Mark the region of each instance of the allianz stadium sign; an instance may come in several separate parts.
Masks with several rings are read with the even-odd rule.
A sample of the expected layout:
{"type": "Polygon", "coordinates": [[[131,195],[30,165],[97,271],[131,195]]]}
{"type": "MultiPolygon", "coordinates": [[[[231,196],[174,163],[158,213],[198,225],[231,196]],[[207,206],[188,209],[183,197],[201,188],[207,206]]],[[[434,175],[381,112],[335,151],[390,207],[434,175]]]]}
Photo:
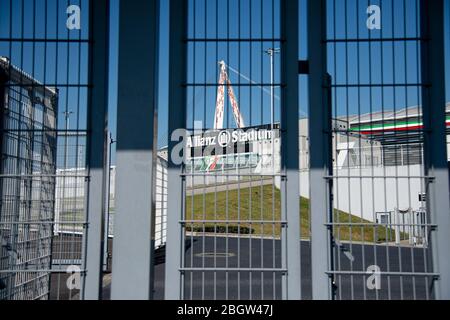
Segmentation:
{"type": "Polygon", "coordinates": [[[279,131],[276,125],[272,131],[271,126],[262,126],[260,127],[256,127],[241,129],[211,130],[206,131],[200,134],[194,135],[187,137],[186,146],[190,149],[203,149],[208,148],[212,149],[216,148],[220,149],[222,148],[226,149],[233,148],[240,146],[250,145],[266,141],[270,141],[279,137],[279,131]]]}

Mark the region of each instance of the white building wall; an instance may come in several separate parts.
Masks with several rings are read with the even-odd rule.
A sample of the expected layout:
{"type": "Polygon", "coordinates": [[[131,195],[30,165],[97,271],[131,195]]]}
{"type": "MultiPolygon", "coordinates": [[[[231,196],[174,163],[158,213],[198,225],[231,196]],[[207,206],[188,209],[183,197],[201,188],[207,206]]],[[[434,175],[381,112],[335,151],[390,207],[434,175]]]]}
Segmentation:
{"type": "MultiPolygon", "coordinates": [[[[85,203],[84,200],[85,180],[86,172],[84,168],[73,168],[75,169],[57,170],[56,187],[55,221],[56,221],[54,233],[71,233],[82,234],[83,230],[82,224],[66,224],[62,223],[58,224],[58,222],[71,221],[84,221],[84,207],[85,203]]],[[[156,177],[155,200],[155,246],[157,248],[164,244],[166,240],[167,206],[167,161],[159,157],[157,160],[156,177]]],[[[115,201],[115,187],[116,167],[111,167],[110,176],[110,205],[109,228],[109,235],[113,237],[114,233],[113,224],[114,226],[115,201]]]]}
{"type": "Polygon", "coordinates": [[[450,135],[447,135],[447,156],[449,163],[450,161],[450,135]]]}
{"type": "MultiPolygon", "coordinates": [[[[333,192],[334,200],[334,207],[339,210],[358,216],[370,221],[375,221],[377,212],[384,212],[393,211],[397,208],[403,210],[410,208],[414,210],[420,209],[423,205],[419,200],[419,194],[424,192],[423,179],[417,178],[423,175],[421,164],[412,166],[390,167],[379,167],[336,169],[335,176],[346,177],[334,180],[333,192]],[[397,178],[383,178],[384,176],[389,177],[399,177],[397,178]]],[[[309,183],[309,173],[306,169],[300,172],[300,195],[308,199],[310,194],[309,183]]]]}

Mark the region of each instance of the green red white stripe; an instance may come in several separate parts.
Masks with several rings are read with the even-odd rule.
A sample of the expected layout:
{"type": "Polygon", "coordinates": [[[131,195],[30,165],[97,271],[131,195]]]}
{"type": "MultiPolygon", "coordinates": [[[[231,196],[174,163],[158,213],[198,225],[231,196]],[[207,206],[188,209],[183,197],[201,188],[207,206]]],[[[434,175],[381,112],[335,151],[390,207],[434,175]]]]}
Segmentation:
{"type": "MultiPolygon", "coordinates": [[[[418,130],[423,128],[423,121],[398,121],[394,123],[386,124],[381,123],[379,124],[373,124],[363,125],[355,127],[350,128],[350,131],[354,131],[363,134],[370,134],[379,132],[402,131],[418,130]]],[[[446,126],[450,128],[450,116],[446,116],[446,126]]]]}

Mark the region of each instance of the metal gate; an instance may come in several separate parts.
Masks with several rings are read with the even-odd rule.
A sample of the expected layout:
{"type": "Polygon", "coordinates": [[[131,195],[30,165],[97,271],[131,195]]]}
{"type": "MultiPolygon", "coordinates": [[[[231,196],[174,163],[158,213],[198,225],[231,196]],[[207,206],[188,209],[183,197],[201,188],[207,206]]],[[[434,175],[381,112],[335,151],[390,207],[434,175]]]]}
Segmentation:
{"type": "Polygon", "coordinates": [[[448,257],[438,239],[448,221],[448,180],[446,147],[444,80],[437,70],[437,65],[444,65],[443,41],[444,37],[443,2],[406,0],[400,1],[352,1],[328,0],[313,6],[326,14],[323,21],[317,22],[319,33],[312,35],[323,38],[323,44],[315,44],[310,51],[325,58],[314,65],[316,84],[323,83],[322,98],[312,98],[325,109],[310,116],[310,125],[317,128],[315,141],[311,143],[311,154],[319,150],[313,144],[322,141],[326,147],[325,155],[320,162],[326,170],[311,168],[312,179],[323,179],[324,183],[312,180],[311,203],[316,192],[324,191],[331,196],[326,207],[327,214],[321,217],[326,227],[317,225],[312,231],[313,236],[319,235],[321,245],[329,242],[329,250],[321,255],[321,261],[313,259],[318,249],[313,241],[312,250],[314,270],[318,269],[319,278],[313,277],[313,291],[315,297],[345,299],[431,299],[448,295],[448,290],[438,285],[444,281],[448,257]],[[321,117],[327,121],[323,126],[317,124],[321,117]],[[428,20],[435,14],[440,16],[434,20],[428,20]]]}
{"type": "Polygon", "coordinates": [[[170,0],[170,26],[159,22],[161,1],[120,1],[111,14],[109,0],[0,0],[0,299],[106,299],[110,289],[112,299],[253,299],[450,299],[450,256],[447,251],[450,222],[448,155],[450,110],[444,94],[450,97],[449,82],[442,71],[449,53],[450,5],[449,0],[170,0]],[[160,61],[168,66],[168,147],[157,150],[155,139],[158,93],[160,61]],[[117,71],[117,111],[110,112],[117,120],[117,152],[105,151],[113,144],[108,135],[108,73],[117,71]],[[109,15],[119,21],[118,65],[109,62],[109,28],[109,15]],[[170,29],[168,57],[157,59],[161,41],[158,28],[170,29]],[[109,270],[113,244],[112,278],[104,272],[109,270]]]}
{"type": "Polygon", "coordinates": [[[300,255],[298,181],[298,124],[297,120],[298,84],[297,70],[287,67],[291,63],[297,64],[298,34],[297,28],[287,28],[288,21],[298,21],[298,4],[294,1],[205,1],[193,0],[189,1],[172,1],[171,14],[171,76],[175,76],[170,90],[169,133],[186,128],[183,141],[176,139],[170,140],[168,189],[172,197],[168,204],[168,219],[166,273],[166,298],[198,299],[296,299],[300,297],[300,255]],[[175,151],[181,141],[184,145],[183,165],[177,164],[175,151]],[[185,62],[175,62],[184,54],[188,57],[185,62]]]}

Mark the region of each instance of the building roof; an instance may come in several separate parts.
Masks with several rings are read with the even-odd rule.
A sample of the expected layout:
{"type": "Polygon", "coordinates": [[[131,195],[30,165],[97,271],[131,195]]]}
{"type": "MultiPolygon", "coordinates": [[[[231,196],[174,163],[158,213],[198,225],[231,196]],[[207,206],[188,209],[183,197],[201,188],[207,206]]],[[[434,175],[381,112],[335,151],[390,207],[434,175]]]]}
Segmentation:
{"type": "Polygon", "coordinates": [[[0,56],[0,71],[3,71],[4,74],[8,75],[11,80],[19,84],[35,86],[37,90],[44,88],[47,94],[52,96],[56,96],[58,94],[58,90],[53,87],[46,86],[34,78],[29,74],[25,72],[16,66],[13,65],[7,57],[0,56]]]}
{"type": "MultiPolygon", "coordinates": [[[[376,112],[368,113],[361,115],[357,115],[349,116],[348,118],[350,125],[355,125],[367,123],[379,122],[383,122],[393,120],[398,120],[410,118],[421,117],[422,115],[422,111],[420,106],[413,106],[411,107],[405,108],[393,111],[393,110],[380,111],[376,112]]],[[[446,108],[446,112],[450,115],[450,103],[447,103],[446,108]]]]}

